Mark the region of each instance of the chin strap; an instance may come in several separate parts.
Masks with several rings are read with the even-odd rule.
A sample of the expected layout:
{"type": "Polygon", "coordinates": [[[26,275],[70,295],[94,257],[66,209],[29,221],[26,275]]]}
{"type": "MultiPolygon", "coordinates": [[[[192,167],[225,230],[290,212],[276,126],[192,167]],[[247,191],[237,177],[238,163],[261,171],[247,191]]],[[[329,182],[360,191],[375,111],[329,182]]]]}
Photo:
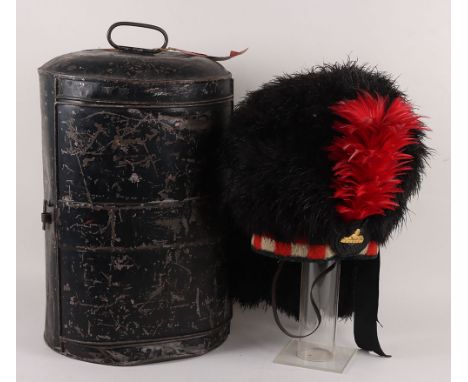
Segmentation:
{"type": "Polygon", "coordinates": [[[315,286],[330,272],[335,268],[337,262],[335,262],[323,270],[315,279],[312,284],[309,295],[310,300],[315,313],[317,318],[317,322],[315,328],[310,332],[304,335],[294,334],[290,332],[284,327],[280,321],[278,314],[276,293],[277,289],[277,282],[280,274],[283,268],[284,261],[280,261],[278,265],[277,269],[274,275],[272,285],[272,291],[271,302],[273,314],[276,323],[280,330],[288,336],[292,338],[304,338],[309,336],[313,334],[320,327],[322,319],[321,313],[319,308],[314,298],[313,293],[315,286]]]}
{"type": "MultiPolygon", "coordinates": [[[[357,346],[362,349],[368,351],[372,351],[383,357],[391,357],[383,352],[379,342],[377,333],[379,290],[380,252],[376,258],[367,260],[356,260],[354,265],[356,273],[355,278],[354,313],[354,335],[357,346]]],[[[309,293],[309,297],[313,308],[317,318],[317,323],[314,329],[310,332],[304,335],[294,334],[288,331],[281,323],[278,315],[277,298],[277,286],[278,280],[284,265],[284,261],[280,261],[272,281],[272,289],[271,302],[274,318],[277,325],[283,333],[292,338],[304,338],[310,336],[318,329],[321,324],[322,319],[320,310],[314,299],[313,292],[316,285],[330,272],[335,268],[336,264],[335,262],[323,270],[316,278],[313,282],[309,293]]]]}
{"type": "Polygon", "coordinates": [[[362,349],[368,351],[372,351],[381,356],[386,357],[391,357],[383,352],[378,339],[377,330],[378,313],[379,291],[380,252],[375,259],[370,260],[356,261],[355,267],[356,271],[355,284],[354,307],[354,335],[356,344],[362,349]]]}

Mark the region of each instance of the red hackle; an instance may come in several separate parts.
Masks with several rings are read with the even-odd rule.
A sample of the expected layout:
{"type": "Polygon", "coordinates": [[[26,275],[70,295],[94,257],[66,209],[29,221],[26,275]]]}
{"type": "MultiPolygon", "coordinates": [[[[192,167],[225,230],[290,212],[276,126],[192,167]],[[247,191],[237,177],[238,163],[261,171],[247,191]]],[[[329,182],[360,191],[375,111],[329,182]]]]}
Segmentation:
{"type": "Polygon", "coordinates": [[[360,220],[372,215],[384,215],[386,210],[393,210],[398,206],[395,195],[402,192],[400,175],[411,169],[412,156],[401,151],[407,146],[418,143],[414,133],[424,128],[419,116],[414,113],[412,106],[400,97],[396,98],[390,103],[387,97],[383,97],[379,95],[374,96],[366,92],[361,92],[356,99],[342,101],[335,104],[330,108],[338,118],[332,127],[339,132],[327,149],[330,160],[334,163],[333,168],[334,179],[332,183],[335,198],[339,201],[336,208],[345,221],[360,220]]]}

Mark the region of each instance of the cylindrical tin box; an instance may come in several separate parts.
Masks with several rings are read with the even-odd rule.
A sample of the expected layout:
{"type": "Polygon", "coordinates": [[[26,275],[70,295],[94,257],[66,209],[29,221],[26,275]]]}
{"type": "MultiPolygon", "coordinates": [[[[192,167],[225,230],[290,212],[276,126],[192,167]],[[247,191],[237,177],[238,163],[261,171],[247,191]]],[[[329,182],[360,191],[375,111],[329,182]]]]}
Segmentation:
{"type": "Polygon", "coordinates": [[[210,158],[215,149],[213,141],[217,133],[228,121],[232,108],[233,87],[231,74],[215,61],[195,55],[157,50],[150,52],[138,48],[121,47],[111,50],[87,50],[54,58],[39,69],[41,94],[44,179],[44,208],[42,219],[46,237],[47,298],[45,340],[50,347],[67,356],[91,362],[119,365],[132,365],[200,355],[221,344],[229,333],[231,306],[227,289],[226,265],[210,192],[210,158]]]}

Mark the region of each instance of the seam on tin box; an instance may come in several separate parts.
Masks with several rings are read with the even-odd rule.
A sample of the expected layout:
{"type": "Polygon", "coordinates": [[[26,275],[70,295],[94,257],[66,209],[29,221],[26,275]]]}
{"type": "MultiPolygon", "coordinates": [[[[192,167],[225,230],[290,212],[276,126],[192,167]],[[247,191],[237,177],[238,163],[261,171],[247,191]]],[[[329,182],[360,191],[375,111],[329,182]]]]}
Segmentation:
{"type": "Polygon", "coordinates": [[[101,100],[67,97],[57,97],[57,104],[73,105],[91,107],[104,107],[129,108],[129,106],[136,108],[162,108],[166,109],[171,108],[180,108],[193,107],[207,105],[221,104],[233,100],[233,95],[197,102],[181,102],[153,103],[146,103],[125,101],[125,104],[120,103],[124,101],[113,102],[101,100]]]}
{"type": "Polygon", "coordinates": [[[140,340],[134,341],[130,340],[126,341],[118,341],[100,342],[84,341],[71,339],[61,336],[60,339],[63,342],[68,342],[91,346],[94,347],[116,347],[132,345],[142,345],[159,344],[171,342],[198,338],[204,336],[221,331],[227,327],[229,327],[231,319],[227,319],[221,324],[214,328],[189,334],[172,337],[163,337],[157,340],[140,340]]]}
{"type": "Polygon", "coordinates": [[[51,71],[39,68],[37,72],[41,74],[43,73],[52,75],[56,78],[80,81],[97,81],[102,82],[109,81],[131,83],[160,84],[175,83],[179,84],[200,83],[214,81],[218,81],[232,79],[232,74],[228,72],[229,74],[224,77],[211,77],[201,78],[194,80],[173,80],[169,79],[165,80],[143,79],[135,79],[124,77],[107,77],[103,76],[97,77],[91,77],[72,75],[66,74],[61,72],[51,71]]]}

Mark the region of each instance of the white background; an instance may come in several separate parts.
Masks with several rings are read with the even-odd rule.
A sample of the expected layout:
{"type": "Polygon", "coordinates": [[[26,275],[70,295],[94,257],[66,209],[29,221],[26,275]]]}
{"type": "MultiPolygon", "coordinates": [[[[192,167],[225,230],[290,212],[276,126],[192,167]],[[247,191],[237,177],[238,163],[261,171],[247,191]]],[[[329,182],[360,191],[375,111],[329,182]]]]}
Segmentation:
{"type": "MultiPolygon", "coordinates": [[[[18,0],[17,5],[17,141],[17,360],[19,381],[126,381],[131,380],[150,381],[268,381],[283,380],[412,381],[417,378],[426,381],[448,381],[450,361],[450,83],[450,3],[442,0],[252,1],[89,1],[18,0]],[[428,144],[436,150],[419,198],[413,201],[407,225],[382,252],[381,303],[379,318],[385,327],[379,331],[383,348],[394,357],[386,360],[360,352],[343,376],[273,364],[272,360],[287,341],[275,326],[270,311],[243,312],[236,309],[230,337],[221,347],[199,358],[128,368],[93,365],[65,358],[48,349],[42,340],[45,295],[44,246],[39,216],[43,197],[40,131],[40,118],[37,67],[55,56],[77,50],[108,47],[104,34],[109,24],[121,20],[147,22],[162,26],[169,34],[169,46],[217,55],[248,47],[247,54],[224,63],[235,79],[235,101],[276,75],[298,71],[316,64],[346,60],[348,56],[394,74],[402,88],[427,118],[426,123],[432,130],[428,144]]],[[[150,33],[133,33],[115,33],[125,45],[140,42],[147,47],[159,46],[161,39],[150,33]]],[[[352,345],[351,325],[339,326],[338,343],[352,345]]]]}

